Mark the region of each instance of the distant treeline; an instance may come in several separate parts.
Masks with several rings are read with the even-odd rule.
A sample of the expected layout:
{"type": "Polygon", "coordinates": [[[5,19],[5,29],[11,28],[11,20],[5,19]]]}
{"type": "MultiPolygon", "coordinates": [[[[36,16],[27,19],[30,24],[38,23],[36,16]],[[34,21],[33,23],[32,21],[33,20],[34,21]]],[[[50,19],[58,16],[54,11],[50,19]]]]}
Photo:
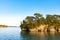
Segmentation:
{"type": "Polygon", "coordinates": [[[50,29],[51,27],[57,30],[60,28],[60,15],[56,15],[56,14],[53,15],[47,14],[44,18],[43,15],[39,13],[35,13],[34,16],[28,16],[22,21],[20,26],[22,30],[23,29],[27,30],[31,29],[36,28],[42,25],[47,25],[47,27],[48,28],[44,27],[44,30],[47,29],[50,29]]]}
{"type": "Polygon", "coordinates": [[[9,27],[6,25],[0,25],[0,27],[9,27]]]}

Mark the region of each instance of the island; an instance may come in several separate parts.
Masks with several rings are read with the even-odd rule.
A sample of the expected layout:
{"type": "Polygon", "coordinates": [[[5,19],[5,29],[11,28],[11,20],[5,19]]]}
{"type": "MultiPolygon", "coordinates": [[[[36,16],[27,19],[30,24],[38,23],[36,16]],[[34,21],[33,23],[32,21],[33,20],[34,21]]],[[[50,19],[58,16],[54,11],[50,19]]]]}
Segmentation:
{"type": "Polygon", "coordinates": [[[48,14],[45,16],[43,16],[43,15],[39,13],[35,13],[34,16],[27,16],[21,23],[20,27],[22,31],[37,32],[47,32],[45,31],[50,32],[51,32],[55,31],[60,32],[60,15],[54,14],[52,15],[48,14]]]}

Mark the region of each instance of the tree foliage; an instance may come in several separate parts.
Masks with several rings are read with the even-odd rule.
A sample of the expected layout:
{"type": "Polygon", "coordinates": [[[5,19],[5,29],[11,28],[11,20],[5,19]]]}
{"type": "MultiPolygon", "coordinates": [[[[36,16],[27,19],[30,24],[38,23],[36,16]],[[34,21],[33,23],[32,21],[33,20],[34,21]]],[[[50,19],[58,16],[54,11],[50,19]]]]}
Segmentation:
{"type": "Polygon", "coordinates": [[[35,13],[34,16],[27,16],[23,21],[20,26],[22,28],[26,28],[30,29],[38,27],[41,25],[46,25],[47,23],[48,27],[53,26],[56,28],[60,27],[60,15],[55,15],[57,14],[53,15],[46,15],[46,17],[43,17],[43,15],[39,13],[35,13]]]}

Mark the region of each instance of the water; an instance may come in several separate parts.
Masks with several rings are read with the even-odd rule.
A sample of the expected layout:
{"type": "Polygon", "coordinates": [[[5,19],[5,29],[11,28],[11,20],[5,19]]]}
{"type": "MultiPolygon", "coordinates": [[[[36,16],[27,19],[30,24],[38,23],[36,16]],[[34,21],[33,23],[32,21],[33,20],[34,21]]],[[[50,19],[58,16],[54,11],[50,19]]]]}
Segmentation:
{"type": "Polygon", "coordinates": [[[21,33],[20,28],[0,28],[0,40],[60,40],[60,33],[58,32],[22,32],[21,33]]]}

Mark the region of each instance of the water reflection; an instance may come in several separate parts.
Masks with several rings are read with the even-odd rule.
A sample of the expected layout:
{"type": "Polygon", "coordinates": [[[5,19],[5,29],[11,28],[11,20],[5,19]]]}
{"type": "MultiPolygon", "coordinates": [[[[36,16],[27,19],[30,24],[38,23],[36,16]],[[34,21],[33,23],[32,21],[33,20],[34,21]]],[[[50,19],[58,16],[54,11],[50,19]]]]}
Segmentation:
{"type": "Polygon", "coordinates": [[[60,40],[60,32],[28,32],[20,31],[20,28],[0,28],[0,40],[60,40]]]}
{"type": "Polygon", "coordinates": [[[0,40],[20,40],[21,39],[20,34],[20,29],[18,28],[0,28],[0,40]]]}
{"type": "Polygon", "coordinates": [[[22,36],[23,40],[60,40],[60,37],[59,39],[60,36],[59,37],[60,34],[60,33],[54,32],[26,32],[22,31],[21,34],[21,38],[22,36]]]}

